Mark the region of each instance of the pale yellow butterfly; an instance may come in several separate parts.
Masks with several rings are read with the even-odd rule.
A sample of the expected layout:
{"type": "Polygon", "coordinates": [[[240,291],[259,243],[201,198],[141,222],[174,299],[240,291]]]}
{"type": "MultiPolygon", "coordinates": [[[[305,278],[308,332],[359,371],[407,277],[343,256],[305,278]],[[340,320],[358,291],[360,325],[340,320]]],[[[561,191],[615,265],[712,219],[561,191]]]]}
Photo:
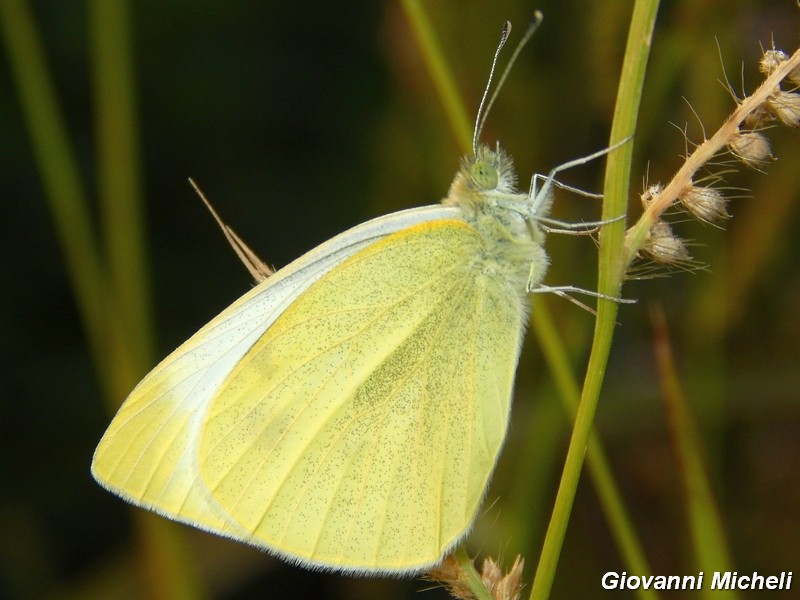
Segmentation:
{"type": "Polygon", "coordinates": [[[535,176],[530,193],[517,192],[511,160],[499,147],[492,149],[474,144],[474,155],[464,160],[442,204],[402,211],[364,223],[328,241],[266,279],[215,318],[153,369],[127,398],[101,440],[92,463],[92,474],[104,487],[136,505],[208,531],[249,543],[303,566],[357,573],[411,574],[433,566],[466,535],[477,513],[506,435],[515,370],[527,318],[529,292],[571,290],[540,285],[549,264],[543,246],[555,172],[594,156],[553,169],[538,192],[535,176]]]}

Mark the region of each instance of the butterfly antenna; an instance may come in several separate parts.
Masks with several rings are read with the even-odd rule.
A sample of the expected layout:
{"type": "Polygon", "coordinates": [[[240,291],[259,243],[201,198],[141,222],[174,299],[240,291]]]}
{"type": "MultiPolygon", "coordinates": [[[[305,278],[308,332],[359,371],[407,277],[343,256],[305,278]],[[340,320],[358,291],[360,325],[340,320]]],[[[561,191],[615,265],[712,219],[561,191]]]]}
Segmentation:
{"type": "Polygon", "coordinates": [[[536,10],[521,40],[517,45],[488,102],[486,100],[491,84],[499,53],[509,36],[511,29],[510,21],[505,23],[501,36],[501,40],[497,48],[487,84],[478,113],[473,140],[473,154],[477,146],[477,141],[484,126],[487,117],[516,60],[543,20],[543,14],[536,10]]]}
{"type": "Polygon", "coordinates": [[[476,154],[477,148],[477,141],[479,137],[485,121],[485,115],[484,108],[492,82],[498,58],[501,50],[505,44],[510,34],[512,27],[510,21],[506,21],[503,26],[500,40],[493,59],[488,80],[481,100],[476,118],[476,122],[474,130],[472,147],[473,149],[473,154],[476,154]]]}

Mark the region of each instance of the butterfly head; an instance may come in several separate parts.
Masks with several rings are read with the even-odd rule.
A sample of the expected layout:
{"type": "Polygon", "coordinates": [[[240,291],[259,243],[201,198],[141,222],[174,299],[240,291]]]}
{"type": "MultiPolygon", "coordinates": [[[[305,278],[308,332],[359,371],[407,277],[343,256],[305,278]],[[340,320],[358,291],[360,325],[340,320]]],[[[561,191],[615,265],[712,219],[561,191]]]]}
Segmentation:
{"type": "Polygon", "coordinates": [[[469,156],[462,159],[460,168],[454,179],[444,204],[475,208],[479,205],[485,204],[492,196],[496,197],[516,194],[516,176],[511,157],[498,146],[494,149],[482,145],[477,147],[473,156],[469,156]]]}

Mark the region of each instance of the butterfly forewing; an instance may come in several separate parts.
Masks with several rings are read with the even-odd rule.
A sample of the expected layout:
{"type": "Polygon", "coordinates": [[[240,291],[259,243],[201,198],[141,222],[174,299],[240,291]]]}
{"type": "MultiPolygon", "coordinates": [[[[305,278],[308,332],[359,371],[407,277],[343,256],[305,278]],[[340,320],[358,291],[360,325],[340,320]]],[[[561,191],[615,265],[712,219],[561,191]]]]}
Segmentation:
{"type": "Polygon", "coordinates": [[[212,531],[240,539],[248,535],[211,500],[208,491],[199,479],[197,468],[197,443],[204,426],[208,405],[227,375],[278,316],[309,286],[338,264],[361,249],[402,228],[454,212],[436,205],[404,211],[369,221],[337,236],[303,256],[240,298],[155,367],[130,394],[107,429],[95,452],[92,463],[92,474],[103,486],[135,504],[155,510],[169,517],[212,531]]]}

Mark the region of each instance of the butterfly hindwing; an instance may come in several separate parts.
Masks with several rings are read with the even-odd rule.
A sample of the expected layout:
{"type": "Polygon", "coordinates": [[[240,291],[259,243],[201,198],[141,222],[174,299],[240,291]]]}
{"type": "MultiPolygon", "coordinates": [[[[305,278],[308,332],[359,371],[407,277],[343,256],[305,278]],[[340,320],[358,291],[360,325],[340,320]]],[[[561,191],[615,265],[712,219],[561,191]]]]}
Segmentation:
{"type": "Polygon", "coordinates": [[[244,355],[220,387],[199,424],[196,467],[214,514],[250,541],[304,564],[355,570],[401,571],[433,564],[469,529],[505,436],[514,372],[524,318],[516,290],[485,269],[482,240],[473,227],[460,220],[440,220],[408,227],[354,254],[310,287],[286,309],[244,355]]]}

